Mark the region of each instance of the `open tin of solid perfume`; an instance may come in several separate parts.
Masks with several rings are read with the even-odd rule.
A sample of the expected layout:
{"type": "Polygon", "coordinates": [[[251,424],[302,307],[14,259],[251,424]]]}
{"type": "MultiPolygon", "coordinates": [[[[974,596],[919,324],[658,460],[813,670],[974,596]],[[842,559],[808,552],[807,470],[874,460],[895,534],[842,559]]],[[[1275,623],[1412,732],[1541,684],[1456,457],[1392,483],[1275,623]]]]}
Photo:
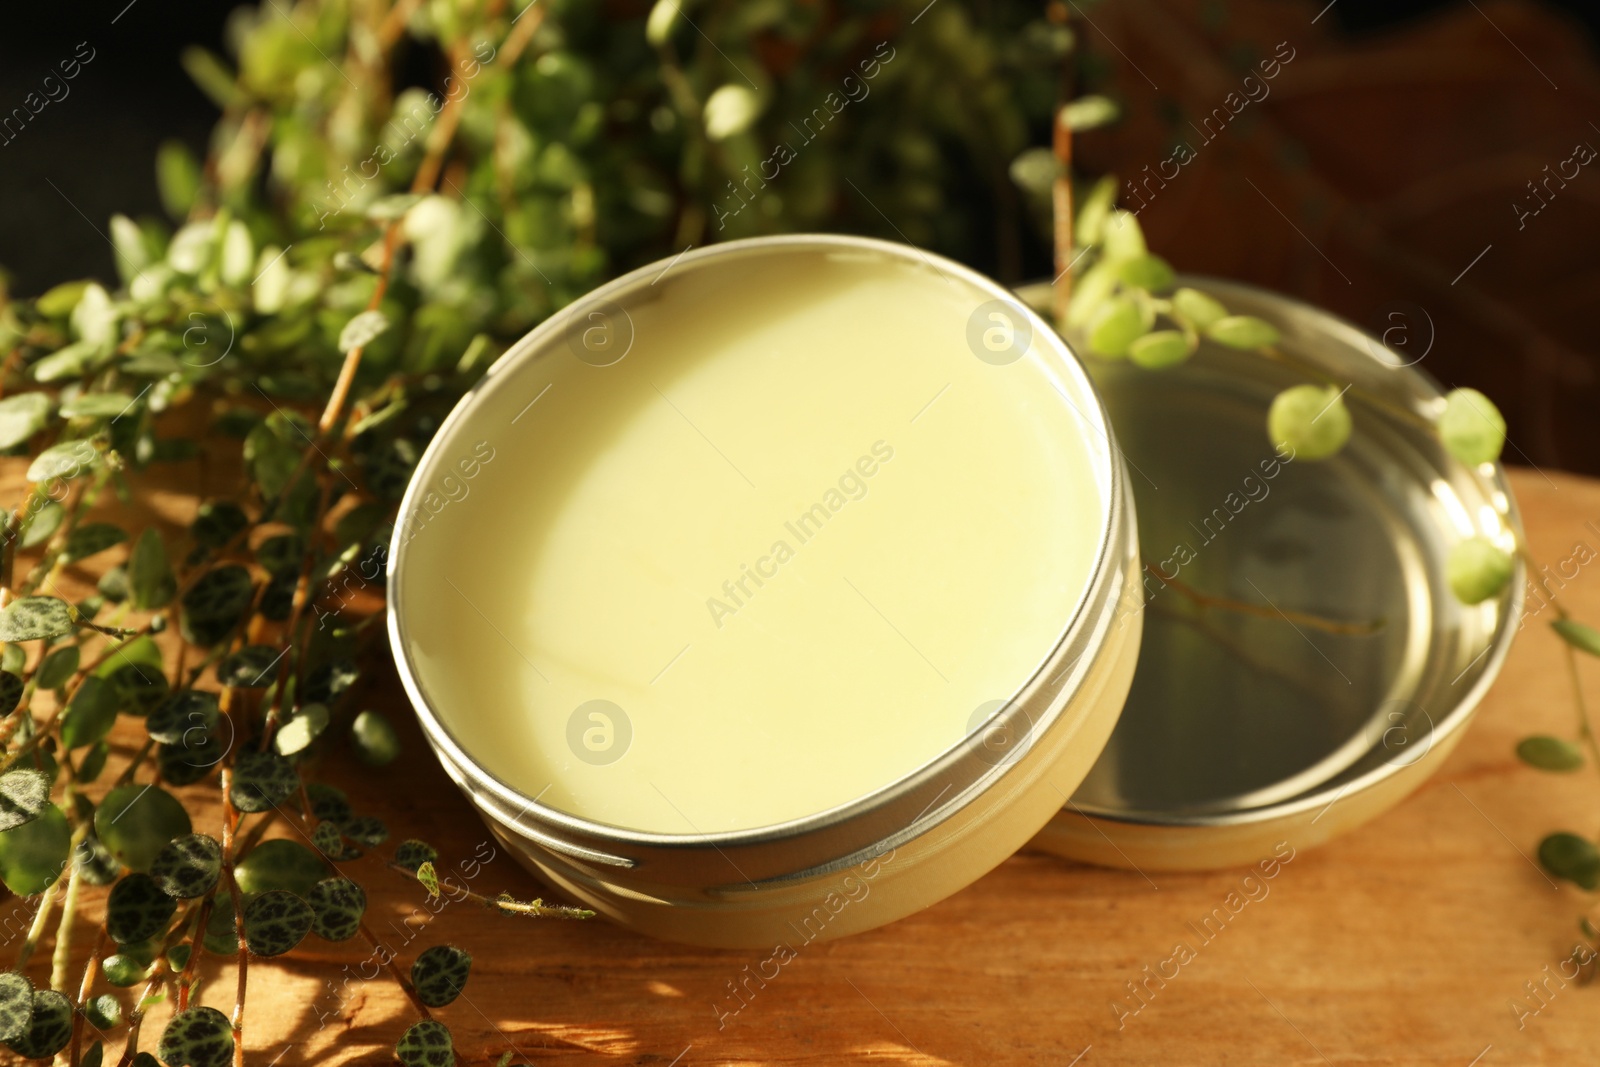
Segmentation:
{"type": "MultiPolygon", "coordinates": [[[[1510,593],[1476,606],[1461,605],[1444,582],[1445,556],[1457,541],[1480,534],[1510,552],[1519,541],[1517,510],[1499,465],[1470,469],[1448,456],[1427,426],[1443,403],[1440,389],[1418,366],[1347,322],[1296,301],[1235,283],[1200,278],[1192,284],[1219,297],[1232,312],[1263,317],[1282,330],[1281,351],[1295,362],[1346,384],[1356,432],[1340,454],[1314,463],[1277,456],[1265,433],[1266,412],[1276,391],[1307,380],[1304,373],[1262,355],[1207,343],[1184,365],[1152,373],[1125,363],[1090,362],[1130,471],[1145,569],[1143,643],[1132,692],[1111,741],[1063,811],[1033,842],[1034,847],[1101,864],[1151,870],[1247,865],[1269,856],[1279,841],[1308,848],[1373,817],[1415,790],[1454,749],[1507,654],[1521,612],[1523,573],[1519,558],[1510,593]]],[[[1022,295],[1035,304],[1049,299],[1048,290],[1037,286],[1022,295]]]]}
{"type": "Polygon", "coordinates": [[[1051,819],[1086,774],[1120,715],[1137,655],[1139,565],[1126,473],[1088,374],[1053,330],[1005,289],[959,265],[903,245],[840,236],[791,236],[716,244],[631,273],[578,300],[514,345],[443,423],[419,464],[397,519],[389,576],[390,634],[403,681],[439,759],[508,850],[542,877],[614,921],[660,937],[726,947],[798,946],[878,926],[937,902],[1004,861],[1051,819]]]}
{"type": "Polygon", "coordinates": [[[579,299],[514,345],[446,419],[424,454],[400,508],[389,566],[389,630],[403,682],[439,760],[510,852],[541,877],[617,922],[656,936],[708,945],[789,949],[886,924],[959,891],[1027,843],[1083,860],[1152,870],[1255,863],[1285,839],[1304,848],[1393,804],[1443,761],[1505,657],[1520,607],[1517,591],[1471,609],[1455,602],[1442,578],[1450,545],[1478,533],[1513,548],[1517,514],[1499,468],[1466,469],[1446,456],[1426,425],[1441,394],[1426,376],[1353,327],[1310,308],[1241,286],[1205,282],[1232,310],[1271,319],[1287,356],[1348,383],[1357,432],[1339,456],[1313,464],[1275,453],[1264,428],[1271,396],[1304,376],[1262,357],[1208,346],[1167,372],[1097,362],[1091,374],[1028,301],[962,266],[904,245],[843,236],[798,235],[715,244],[633,272],[579,299]]]}

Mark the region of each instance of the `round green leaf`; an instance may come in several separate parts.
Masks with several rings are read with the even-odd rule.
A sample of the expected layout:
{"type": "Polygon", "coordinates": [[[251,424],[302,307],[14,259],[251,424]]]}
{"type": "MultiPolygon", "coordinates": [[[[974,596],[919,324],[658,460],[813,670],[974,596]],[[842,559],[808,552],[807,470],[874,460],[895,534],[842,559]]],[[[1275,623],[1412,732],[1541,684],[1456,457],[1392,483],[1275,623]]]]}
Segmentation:
{"type": "Polygon", "coordinates": [[[311,905],[293,893],[274,889],[251,900],[244,910],[245,935],[250,952],[258,956],[268,957],[284,954],[300,943],[311,929],[314,917],[311,905]]]}
{"type": "Polygon", "coordinates": [[[46,449],[37,456],[28,468],[27,477],[30,482],[44,482],[54,479],[72,479],[88,473],[100,463],[100,454],[89,442],[80,440],[62,442],[46,449]]]}
{"type": "Polygon", "coordinates": [[[1584,761],[1582,751],[1576,745],[1559,738],[1542,735],[1535,735],[1524,739],[1518,744],[1516,750],[1518,757],[1531,766],[1547,771],[1568,772],[1582,768],[1584,761]]]}
{"type": "Polygon", "coordinates": [[[1133,342],[1128,353],[1129,359],[1137,365],[1150,370],[1159,370],[1185,361],[1193,351],[1189,338],[1178,330],[1160,330],[1144,335],[1133,342]]]}
{"type": "Polygon", "coordinates": [[[0,641],[17,642],[62,636],[72,631],[71,608],[65,600],[49,596],[29,596],[15,599],[0,612],[0,641]]]}
{"type": "Polygon", "coordinates": [[[1088,333],[1088,343],[1091,351],[1104,358],[1119,358],[1126,355],[1132,343],[1146,332],[1147,326],[1139,307],[1128,297],[1116,297],[1109,302],[1094,321],[1088,333]]]}
{"type": "Polygon", "coordinates": [[[325,730],[329,721],[329,711],[325,705],[314,703],[305,705],[296,713],[295,717],[282,725],[274,738],[274,746],[280,755],[289,756],[303,751],[325,730]]]}
{"type": "Polygon", "coordinates": [[[1061,107],[1058,114],[1058,121],[1074,132],[1083,132],[1111,124],[1120,117],[1121,110],[1114,100],[1101,95],[1086,95],[1070,101],[1061,107]]]}
{"type": "Polygon", "coordinates": [[[1147,244],[1135,213],[1120,209],[1111,212],[1101,231],[1102,247],[1107,260],[1114,262],[1135,259],[1148,253],[1147,244]]]}
{"type": "Polygon", "coordinates": [[[96,781],[104,770],[110,751],[107,741],[101,740],[91,745],[81,758],[78,768],[78,782],[86,784],[96,781]]]}
{"type": "Polygon", "coordinates": [[[117,860],[134,871],[146,871],[169,842],[177,837],[189,834],[192,828],[189,816],[183,805],[169,793],[157,786],[132,784],[114,788],[102,801],[94,816],[94,829],[100,840],[117,860]]]}
{"type": "Polygon", "coordinates": [[[366,207],[365,213],[368,218],[380,221],[395,221],[403,218],[409,210],[423,199],[420,194],[398,193],[380,197],[366,207]]]}
{"type": "Polygon", "coordinates": [[[28,1029],[22,1036],[6,1043],[13,1051],[27,1059],[49,1059],[65,1048],[70,1041],[74,1014],[73,1004],[62,994],[49,989],[34,991],[32,995],[32,1010],[28,1029]]]}
{"type": "Polygon", "coordinates": [[[0,715],[9,715],[19,704],[25,684],[20,676],[9,670],[0,671],[0,715]]]}
{"type": "Polygon", "coordinates": [[[79,684],[62,715],[61,726],[61,739],[64,746],[71,751],[104,740],[114,725],[120,702],[118,693],[114,684],[102,678],[90,675],[79,684]]]}
{"type": "Polygon", "coordinates": [[[1441,440],[1450,454],[1463,463],[1471,465],[1495,462],[1499,457],[1505,441],[1506,423],[1498,408],[1481,392],[1468,388],[1457,388],[1446,394],[1446,406],[1437,423],[1437,429],[1441,440]]]}
{"type": "Polygon", "coordinates": [[[35,819],[0,833],[0,880],[13,892],[20,896],[30,896],[41,892],[55,882],[65,868],[71,843],[71,833],[66,815],[58,806],[48,805],[35,819]]]}
{"type": "Polygon", "coordinates": [[[93,556],[128,540],[128,534],[120,527],[110,523],[99,522],[80,525],[68,535],[62,558],[65,563],[74,563],[93,556]]]}
{"type": "Polygon", "coordinates": [[[90,999],[85,1006],[85,1013],[90,1024],[100,1031],[105,1031],[120,1024],[122,1017],[121,1003],[112,995],[102,995],[90,999]]]}
{"type": "Polygon", "coordinates": [[[71,329],[78,339],[102,347],[108,347],[116,338],[116,321],[118,313],[106,289],[97,283],[92,282],[86,286],[80,299],[70,316],[71,329]]]}
{"type": "Polygon", "coordinates": [[[215,771],[216,764],[208,761],[212,758],[210,754],[181,745],[158,745],[157,758],[162,780],[173,786],[187,786],[202,781],[215,771]]]}
{"type": "Polygon", "coordinates": [[[36,309],[43,315],[49,318],[62,319],[69,315],[82,299],[83,294],[93,282],[90,278],[60,283],[44,292],[35,302],[36,309]]]}
{"type": "Polygon", "coordinates": [[[1558,878],[1574,882],[1584,889],[1592,891],[1600,887],[1600,851],[1594,843],[1578,835],[1559,831],[1544,838],[1539,847],[1538,854],[1540,862],[1549,873],[1558,878]]]}
{"type": "Polygon", "coordinates": [[[247,896],[274,890],[284,890],[299,896],[306,896],[317,882],[327,876],[327,866],[320,856],[298,841],[286,838],[265,841],[251,849],[237,864],[235,874],[239,890],[247,896]]]}
{"type": "Polygon", "coordinates": [[[139,610],[151,611],[163,607],[176,595],[176,581],[171,570],[164,541],[156,528],[152,526],[146,528],[134,546],[127,565],[127,582],[133,606],[139,610]]]}
{"type": "Polygon", "coordinates": [[[202,504],[190,529],[191,536],[199,546],[210,549],[221,548],[250,526],[250,518],[237,504],[226,501],[216,501],[202,504]]]}
{"type": "Polygon", "coordinates": [[[51,779],[42,772],[32,769],[17,769],[0,776],[0,831],[6,831],[30,822],[44,813],[50,806],[51,779]]]}
{"type": "Polygon", "coordinates": [[[257,561],[263,569],[275,577],[298,576],[305,556],[304,539],[297,533],[272,536],[260,543],[255,551],[257,561]]]}
{"type": "Polygon", "coordinates": [[[1104,228],[1115,205],[1117,190],[1117,181],[1113,176],[1107,175],[1096,181],[1087,194],[1080,200],[1074,227],[1075,243],[1080,246],[1101,245],[1104,228]]]}
{"type": "Polygon", "coordinates": [[[1498,595],[1510,581],[1514,568],[1514,558],[1487,539],[1480,536],[1467,539],[1454,545],[1446,559],[1446,580],[1453,593],[1464,605],[1475,605],[1498,595]]]}
{"type": "Polygon", "coordinates": [[[295,794],[299,788],[299,778],[292,764],[275,752],[252,750],[240,753],[235,763],[233,782],[228,793],[235,807],[241,812],[252,813],[268,810],[295,794]]]}
{"type": "Polygon", "coordinates": [[[1115,263],[1106,262],[1097,264],[1076,280],[1066,309],[1064,326],[1075,330],[1082,329],[1097,318],[1112,297],[1118,282],[1115,263]]]}
{"type": "Polygon", "coordinates": [[[64,686],[78,670],[80,659],[80,653],[77,645],[67,645],[51,651],[44,659],[35,675],[35,681],[38,688],[44,690],[53,690],[64,686]]]}
{"type": "Polygon", "coordinates": [[[361,851],[346,846],[344,839],[337,825],[330,821],[322,821],[314,829],[311,836],[312,845],[325,856],[335,861],[359,858],[361,851]]]}
{"type": "Polygon", "coordinates": [[[366,710],[357,715],[351,726],[350,737],[357,758],[364,764],[374,767],[386,766],[399,756],[400,748],[398,736],[386,718],[377,712],[366,710]]]}
{"type": "Polygon", "coordinates": [[[287,620],[292,612],[293,600],[297,590],[298,574],[286,574],[272,577],[268,582],[261,596],[258,611],[266,619],[279,622],[287,620]]]}
{"type": "Polygon", "coordinates": [[[202,178],[200,168],[187,146],[180,141],[171,140],[163,143],[158,150],[156,158],[157,184],[163,207],[173,219],[182,219],[187,216],[198,195],[202,178]]]}
{"type": "Polygon", "coordinates": [[[1013,182],[1024,191],[1042,200],[1048,197],[1055,181],[1063,171],[1053,151],[1048,147],[1035,146],[1024,150],[1013,159],[1009,167],[1009,174],[1013,182]]]}
{"type": "Polygon", "coordinates": [[[338,788],[321,783],[314,782],[307,785],[307,793],[311,803],[313,814],[320,819],[342,820],[350,817],[353,812],[346,795],[338,788]]]}
{"type": "Polygon", "coordinates": [[[202,708],[200,716],[191,718],[176,741],[161,745],[158,756],[163,779],[171,784],[178,785],[190,784],[208,777],[233,746],[232,720],[217,714],[208,716],[202,708]]]}
{"type": "Polygon", "coordinates": [[[1556,619],[1551,622],[1551,626],[1566,643],[1578,650],[1594,656],[1600,656],[1600,630],[1586,624],[1569,619],[1556,619]]]}
{"type": "Polygon", "coordinates": [[[703,108],[703,118],[707,137],[713,141],[721,141],[747,131],[759,116],[763,106],[761,97],[751,88],[743,84],[729,83],[718,87],[706,98],[703,108]]]}
{"type": "Polygon", "coordinates": [[[22,444],[46,425],[51,409],[51,396],[44,392],[27,392],[0,399],[0,450],[8,450],[22,444]]]}
{"type": "Polygon", "coordinates": [[[682,5],[680,0],[657,0],[652,6],[646,21],[645,34],[646,39],[651,46],[658,48],[664,45],[669,39],[673,28],[677,25],[682,5]]]}
{"type": "Polygon", "coordinates": [[[432,846],[422,840],[408,839],[397,846],[394,857],[394,864],[413,872],[424,863],[432,863],[438,860],[438,853],[432,846]]]}
{"type": "Polygon", "coordinates": [[[216,668],[217,680],[223,686],[238,688],[266,688],[272,684],[276,676],[275,668],[286,653],[272,646],[264,645],[249,645],[226,657],[216,668]]]}
{"type": "Polygon", "coordinates": [[[252,476],[267,499],[274,499],[288,489],[290,480],[299,464],[300,455],[308,438],[300,422],[290,419],[269,418],[250,431],[245,440],[244,455],[252,476]]]}
{"type": "MultiPolygon", "coordinates": [[[[111,672],[97,671],[111,683],[116,693],[120,709],[134,716],[146,716],[166,698],[170,689],[164,673],[164,668],[159,659],[154,663],[127,661],[120,650],[113,658],[111,672]]],[[[137,649],[144,638],[129,644],[129,649],[137,649]]]]}
{"type": "Polygon", "coordinates": [[[176,901],[164,892],[150,875],[134,872],[125,876],[113,886],[108,898],[105,924],[107,933],[118,945],[128,945],[144,941],[162,932],[176,911],[176,901]]]}
{"type": "Polygon", "coordinates": [[[53,501],[47,501],[33,512],[24,527],[21,542],[22,548],[32,548],[45,543],[59,527],[65,516],[65,508],[53,501]]]}
{"type": "Polygon", "coordinates": [[[389,329],[390,321],[382,311],[368,310],[357,314],[342,328],[338,341],[340,351],[347,353],[356,348],[365,346],[389,329]]]}
{"type": "Polygon", "coordinates": [[[184,594],[181,603],[180,630],[187,641],[205,647],[216,645],[229,636],[234,627],[249,609],[254,599],[254,585],[247,568],[237,564],[227,564],[208,571],[184,594]]]}
{"type": "Polygon", "coordinates": [[[119,988],[127,988],[146,980],[151,970],[151,965],[140,960],[130,954],[118,953],[107,957],[102,963],[102,969],[109,984],[119,988]]]}
{"type": "Polygon", "coordinates": [[[231,956],[238,954],[239,946],[236,934],[236,923],[232,896],[227,891],[218,891],[213,898],[213,908],[207,924],[203,942],[205,950],[219,956],[231,956]]]}
{"type": "Polygon", "coordinates": [[[1250,350],[1263,348],[1278,343],[1282,337],[1276,327],[1262,319],[1246,315],[1231,315],[1212,322],[1204,331],[1207,337],[1217,342],[1237,349],[1250,350]]]}
{"type": "Polygon", "coordinates": [[[404,1067],[451,1067],[454,1063],[453,1044],[449,1029],[435,1020],[424,1020],[413,1025],[404,1033],[396,1046],[396,1055],[404,1067]]]}
{"type": "Polygon", "coordinates": [[[304,702],[330,704],[351,687],[360,676],[359,666],[351,659],[339,658],[320,664],[307,673],[303,691],[301,695],[304,702]]]}
{"type": "Polygon", "coordinates": [[[114,883],[124,869],[98,839],[91,833],[80,841],[73,851],[73,861],[78,866],[79,875],[91,885],[104,886],[114,883]]]}
{"type": "Polygon", "coordinates": [[[1351,416],[1338,389],[1307,384],[1292,387],[1279,393],[1268,410],[1268,436],[1280,453],[1287,453],[1297,460],[1319,460],[1337,453],[1349,439],[1352,428],[1351,416]]]}
{"type": "Polygon", "coordinates": [[[189,899],[201,897],[211,890],[220,877],[222,866],[222,847],[213,837],[201,834],[190,834],[175,839],[167,844],[158,855],[151,867],[151,874],[163,892],[174,898],[189,899]]]}
{"type": "Polygon", "coordinates": [[[203,1006],[191,1008],[174,1016],[166,1026],[159,1041],[157,1052],[161,1060],[172,1067],[230,1067],[233,1055],[232,1028],[226,1015],[214,1008],[203,1006]]]}
{"type": "Polygon", "coordinates": [[[60,413],[63,417],[95,419],[104,418],[115,419],[133,409],[137,402],[134,397],[120,393],[86,393],[78,396],[60,406],[60,413]]]}
{"type": "Polygon", "coordinates": [[[465,985],[470,971],[472,957],[466,951],[452,945],[441,945],[428,948],[420,954],[411,969],[411,978],[419,999],[427,1006],[436,1008],[448,1005],[456,999],[465,985]]]}
{"type": "Polygon", "coordinates": [[[1185,287],[1176,290],[1171,299],[1173,315],[1196,330],[1203,331],[1228,315],[1227,309],[1216,299],[1196,289],[1185,287]]]}
{"type": "Polygon", "coordinates": [[[214,693],[196,690],[184,690],[167,696],[149,715],[145,726],[150,737],[164,744],[180,744],[188,731],[197,730],[214,733],[220,724],[221,716],[218,696],[214,693]]]}
{"type": "Polygon", "coordinates": [[[365,891],[356,883],[343,877],[333,877],[317,882],[305,897],[314,912],[312,931],[327,941],[342,941],[356,936],[367,902],[365,891]]]}
{"type": "Polygon", "coordinates": [[[26,978],[14,972],[2,972],[0,976],[0,1043],[8,1044],[22,1037],[29,1030],[32,1017],[32,985],[26,978]]]}
{"type": "Polygon", "coordinates": [[[1160,257],[1152,254],[1146,254],[1118,263],[1119,276],[1124,284],[1154,292],[1164,291],[1172,286],[1175,280],[1175,273],[1167,262],[1160,257]]]}
{"type": "Polygon", "coordinates": [[[389,831],[386,825],[378,817],[368,816],[353,816],[339,821],[338,826],[343,835],[365,846],[376,847],[387,840],[389,831]]]}

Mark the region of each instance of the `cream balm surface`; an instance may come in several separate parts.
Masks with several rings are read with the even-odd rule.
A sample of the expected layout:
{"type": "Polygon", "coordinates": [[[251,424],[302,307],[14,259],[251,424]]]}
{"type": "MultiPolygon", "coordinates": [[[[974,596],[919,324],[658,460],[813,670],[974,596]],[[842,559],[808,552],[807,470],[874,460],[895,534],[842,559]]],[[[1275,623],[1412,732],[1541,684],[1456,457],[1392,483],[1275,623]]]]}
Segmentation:
{"type": "Polygon", "coordinates": [[[860,247],[698,257],[604,304],[560,317],[495,369],[413,491],[396,591],[416,683],[459,748],[500,781],[547,807],[630,832],[704,834],[774,826],[832,810],[890,786],[962,741],[1035,673],[1062,637],[1087,591],[1111,483],[1109,449],[1014,305],[935,265],[860,247]]]}

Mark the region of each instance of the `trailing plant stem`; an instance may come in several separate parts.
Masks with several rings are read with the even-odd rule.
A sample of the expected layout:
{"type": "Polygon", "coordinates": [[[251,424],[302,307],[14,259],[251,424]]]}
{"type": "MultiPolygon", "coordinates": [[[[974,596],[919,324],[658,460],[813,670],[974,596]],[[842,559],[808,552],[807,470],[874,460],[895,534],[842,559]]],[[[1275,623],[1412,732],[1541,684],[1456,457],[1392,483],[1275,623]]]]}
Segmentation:
{"type": "Polygon", "coordinates": [[[76,1005],[78,1010],[74,1014],[72,1038],[69,1055],[69,1067],[79,1067],[81,1060],[81,1050],[82,1028],[86,1017],[84,1008],[92,991],[99,968],[100,959],[104,951],[108,936],[103,925],[98,932],[93,949],[85,966],[79,989],[76,1005]]]}
{"type": "Polygon", "coordinates": [[[57,879],[41,895],[38,907],[27,935],[19,951],[14,969],[19,972],[23,971],[35,950],[62,887],[61,880],[57,879]]]}

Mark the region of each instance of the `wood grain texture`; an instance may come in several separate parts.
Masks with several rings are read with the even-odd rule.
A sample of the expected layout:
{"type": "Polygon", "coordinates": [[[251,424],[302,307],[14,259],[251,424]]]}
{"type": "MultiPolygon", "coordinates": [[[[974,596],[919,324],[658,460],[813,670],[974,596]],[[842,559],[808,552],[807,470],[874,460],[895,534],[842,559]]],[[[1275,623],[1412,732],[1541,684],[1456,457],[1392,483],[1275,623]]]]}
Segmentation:
{"type": "MultiPolygon", "coordinates": [[[[370,890],[369,925],[405,966],[427,945],[450,941],[474,953],[474,971],[463,998],[437,1014],[454,1031],[462,1064],[492,1064],[508,1049],[529,1063],[635,1065],[834,1064],[863,1061],[912,1064],[1186,1065],[1395,1064],[1453,1067],[1584,1062],[1600,1034],[1600,988],[1548,982],[1542,1009],[1523,984],[1544,981],[1574,942],[1584,897],[1552,885],[1529,859],[1540,837],[1558,825],[1593,834],[1600,787],[1593,773],[1544,775],[1519,765],[1511,748],[1527,732],[1572,733],[1569,684],[1545,613],[1530,619],[1477,721],[1442,773],[1386,817],[1316,851],[1300,851],[1206,944],[1194,929],[1240,887],[1244,871],[1153,875],[1096,869],[1023,853],[957,896],[883,930],[803,949],[739,1009],[728,988],[766,955],[658,944],[606,924],[505,919],[462,902],[429,908],[420,887],[367,858],[348,865],[370,890]],[[1148,982],[1142,1004],[1128,992],[1183,942],[1194,952],[1172,978],[1148,982]]],[[[391,1063],[390,1047],[414,1016],[392,981],[359,977],[371,954],[357,941],[332,946],[311,938],[288,959],[251,965],[246,1035],[252,1065],[391,1063]]],[[[392,768],[336,775],[361,810],[381,813],[399,837],[421,836],[441,848],[441,872],[488,854],[488,834],[427,752],[392,675],[384,674],[361,697],[402,723],[408,751],[392,768]]],[[[1513,473],[1535,557],[1554,566],[1580,542],[1600,550],[1600,482],[1523,470],[1513,473]]],[[[477,891],[537,895],[540,887],[499,849],[468,882],[477,891]]],[[[207,957],[199,1002],[232,1009],[234,962],[207,957]]],[[[1565,589],[1574,613],[1600,620],[1600,565],[1590,563],[1565,589]]],[[[13,899],[0,904],[0,934],[15,943],[28,906],[13,899]]],[[[29,969],[36,982],[48,979],[48,940],[29,969]]],[[[144,1047],[152,1048],[166,1009],[152,1011],[144,1047]]],[[[1600,666],[1585,665],[1585,682],[1600,694],[1600,666]]],[[[80,931],[75,948],[81,960],[92,938],[80,931]]]]}

